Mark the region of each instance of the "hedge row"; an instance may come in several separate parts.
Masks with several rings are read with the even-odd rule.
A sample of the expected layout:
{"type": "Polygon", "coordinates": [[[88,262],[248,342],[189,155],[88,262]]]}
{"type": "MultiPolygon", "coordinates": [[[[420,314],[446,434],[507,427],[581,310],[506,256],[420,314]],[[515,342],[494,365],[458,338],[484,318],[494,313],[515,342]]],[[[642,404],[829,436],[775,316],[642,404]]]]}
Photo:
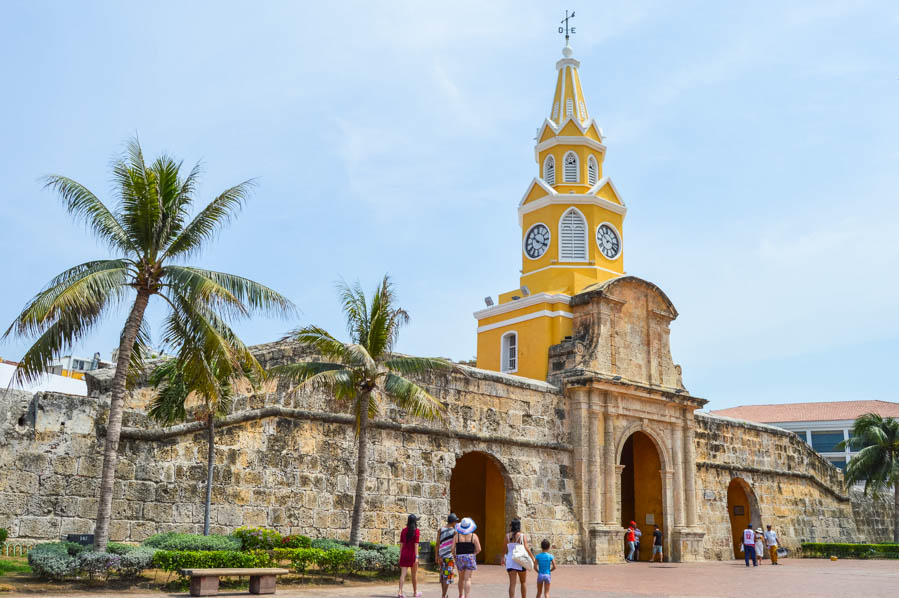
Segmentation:
{"type": "Polygon", "coordinates": [[[92,579],[98,577],[105,579],[112,575],[127,578],[136,577],[143,570],[151,566],[156,549],[151,547],[142,546],[138,547],[112,543],[108,547],[108,552],[97,552],[78,544],[69,542],[57,542],[37,545],[28,552],[28,561],[33,573],[38,577],[59,580],[78,577],[86,575],[92,579]]]}
{"type": "Polygon", "coordinates": [[[899,559],[899,544],[889,543],[878,544],[852,543],[801,543],[802,556],[816,558],[826,558],[832,556],[847,558],[878,558],[899,559]]]}
{"type": "Polygon", "coordinates": [[[386,572],[394,570],[397,566],[399,555],[399,547],[387,547],[383,550],[362,549],[356,550],[342,547],[325,550],[317,548],[276,548],[269,551],[262,550],[240,551],[157,551],[152,562],[153,566],[166,571],[175,572],[190,568],[271,567],[283,562],[289,562],[294,570],[299,573],[304,573],[312,566],[323,572],[335,575],[361,571],[386,572]]]}

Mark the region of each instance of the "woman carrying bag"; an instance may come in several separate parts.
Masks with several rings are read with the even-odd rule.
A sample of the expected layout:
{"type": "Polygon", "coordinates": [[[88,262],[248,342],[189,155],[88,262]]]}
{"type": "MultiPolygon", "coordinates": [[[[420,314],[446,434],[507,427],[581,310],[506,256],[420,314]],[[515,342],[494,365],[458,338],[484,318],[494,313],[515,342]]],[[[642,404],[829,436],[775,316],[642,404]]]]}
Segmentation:
{"type": "Polygon", "coordinates": [[[528,547],[526,538],[521,532],[521,522],[518,518],[511,520],[510,531],[506,536],[507,546],[507,553],[505,559],[505,563],[509,578],[509,598],[514,598],[516,581],[521,585],[521,598],[526,598],[527,594],[526,584],[527,578],[527,570],[535,568],[535,557],[528,547]]]}

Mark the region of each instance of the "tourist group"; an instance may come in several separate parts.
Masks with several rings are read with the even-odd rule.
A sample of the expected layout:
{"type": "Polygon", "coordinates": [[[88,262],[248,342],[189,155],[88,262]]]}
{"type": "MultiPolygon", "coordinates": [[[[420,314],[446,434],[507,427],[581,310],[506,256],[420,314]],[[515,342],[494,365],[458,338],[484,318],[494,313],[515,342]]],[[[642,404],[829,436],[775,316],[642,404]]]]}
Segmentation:
{"type": "MultiPolygon", "coordinates": [[[[460,519],[454,514],[449,514],[446,525],[438,528],[436,545],[437,549],[436,561],[439,568],[442,597],[445,598],[458,570],[458,589],[460,598],[467,598],[471,595],[472,573],[477,569],[476,556],[482,551],[476,523],[469,517],[460,519]]],[[[520,519],[512,519],[506,536],[507,550],[504,563],[509,576],[509,595],[514,596],[516,584],[520,584],[522,598],[527,598],[527,572],[532,569],[537,573],[537,598],[549,597],[551,573],[556,569],[548,538],[541,541],[541,552],[535,556],[528,545],[527,539],[521,531],[520,519]]],[[[422,596],[417,587],[417,562],[420,533],[417,525],[418,517],[409,514],[406,527],[401,532],[400,576],[398,598],[406,598],[403,592],[406,575],[411,572],[414,598],[422,596]]]]}

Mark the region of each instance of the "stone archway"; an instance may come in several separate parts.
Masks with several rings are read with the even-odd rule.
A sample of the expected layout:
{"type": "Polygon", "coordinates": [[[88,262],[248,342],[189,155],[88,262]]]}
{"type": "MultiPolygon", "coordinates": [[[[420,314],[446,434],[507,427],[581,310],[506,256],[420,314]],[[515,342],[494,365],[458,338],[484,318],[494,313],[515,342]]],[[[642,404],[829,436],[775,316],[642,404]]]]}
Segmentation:
{"type": "Polygon", "coordinates": [[[507,505],[511,497],[511,487],[507,473],[501,463],[491,455],[480,451],[466,453],[457,459],[450,478],[450,509],[460,517],[472,517],[478,526],[477,533],[482,545],[482,551],[478,558],[479,563],[499,564],[506,551],[504,539],[507,515],[507,505]]]}
{"type": "Polygon", "coordinates": [[[749,484],[743,478],[735,477],[730,482],[727,492],[727,508],[731,526],[734,554],[734,558],[743,559],[743,554],[741,550],[743,530],[750,524],[754,527],[761,527],[761,514],[757,499],[749,484]]]}
{"type": "Polygon", "coordinates": [[[632,520],[643,533],[640,560],[649,561],[651,554],[652,534],[656,523],[664,528],[665,497],[662,476],[662,455],[653,438],[644,431],[636,431],[626,437],[619,454],[620,480],[620,508],[621,525],[626,528],[632,520]]]}

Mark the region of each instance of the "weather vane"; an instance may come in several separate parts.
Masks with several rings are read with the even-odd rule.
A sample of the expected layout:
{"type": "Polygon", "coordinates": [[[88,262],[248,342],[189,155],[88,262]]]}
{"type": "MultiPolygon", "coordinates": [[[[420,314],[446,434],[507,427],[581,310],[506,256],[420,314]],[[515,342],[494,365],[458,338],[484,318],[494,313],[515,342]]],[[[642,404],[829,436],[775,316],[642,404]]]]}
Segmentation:
{"type": "Polygon", "coordinates": [[[559,22],[565,25],[558,28],[558,34],[565,34],[566,45],[568,45],[569,38],[570,34],[575,34],[576,30],[574,26],[569,27],[569,19],[575,18],[575,11],[572,11],[570,15],[568,14],[568,10],[566,10],[566,18],[559,22]]]}

